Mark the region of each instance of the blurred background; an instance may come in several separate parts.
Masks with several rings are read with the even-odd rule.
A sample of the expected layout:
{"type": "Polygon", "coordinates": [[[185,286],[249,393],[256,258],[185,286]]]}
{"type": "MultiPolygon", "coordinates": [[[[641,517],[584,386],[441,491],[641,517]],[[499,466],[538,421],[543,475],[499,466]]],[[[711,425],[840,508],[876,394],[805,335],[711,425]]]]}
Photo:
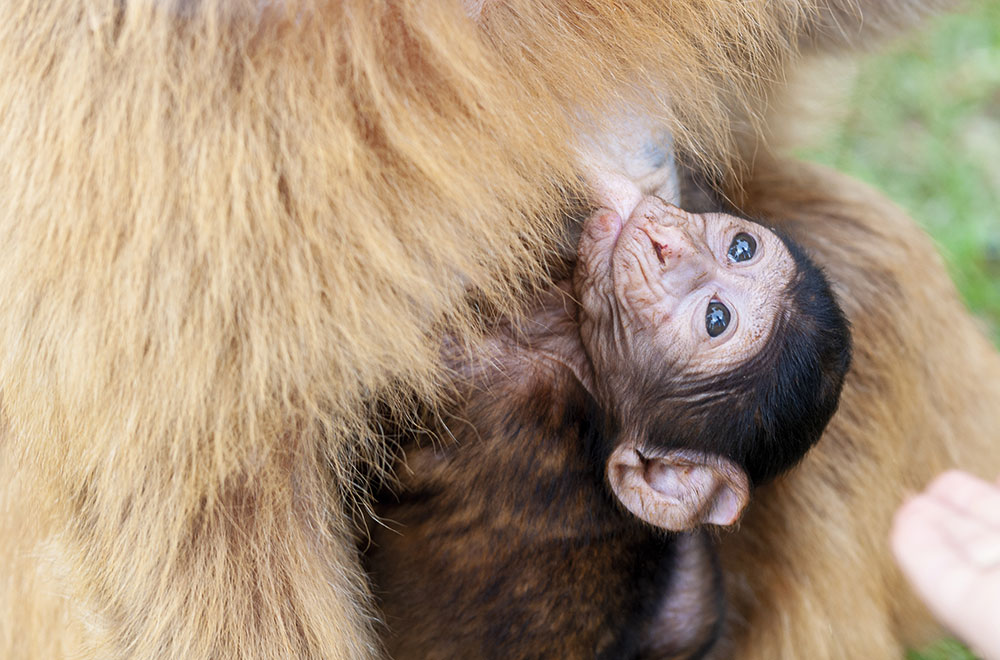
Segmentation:
{"type": "Polygon", "coordinates": [[[942,17],[876,55],[862,61],[843,117],[798,155],[844,171],[879,188],[920,222],[938,243],[962,296],[996,343],[1000,346],[1000,1],[978,0],[967,3],[964,13],[942,17]]]}
{"type": "MultiPolygon", "coordinates": [[[[917,32],[862,61],[841,118],[797,154],[844,171],[879,188],[920,222],[937,242],[963,298],[994,341],[1000,347],[1000,0],[978,0],[968,3],[964,12],[936,19],[917,32]]],[[[910,651],[906,660],[972,660],[976,657],[955,640],[943,640],[930,647],[910,651]]]]}

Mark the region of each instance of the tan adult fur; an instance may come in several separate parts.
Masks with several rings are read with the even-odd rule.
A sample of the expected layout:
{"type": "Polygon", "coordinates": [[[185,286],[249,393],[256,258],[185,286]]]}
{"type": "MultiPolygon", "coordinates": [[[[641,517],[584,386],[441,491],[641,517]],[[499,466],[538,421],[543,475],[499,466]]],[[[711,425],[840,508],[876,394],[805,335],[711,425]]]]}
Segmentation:
{"type": "MultiPolygon", "coordinates": [[[[378,436],[365,430],[365,401],[414,392],[431,397],[439,384],[435,331],[445,324],[469,336],[476,326],[464,303],[468,291],[512,309],[554,248],[565,194],[578,186],[570,152],[584,124],[627,106],[667,126],[686,158],[732,177],[753,170],[737,146],[767,132],[765,107],[800,51],[829,50],[866,41],[914,18],[926,2],[853,2],[852,0],[510,0],[484,3],[477,26],[456,1],[10,0],[0,4],[0,658],[363,658],[377,655],[372,612],[354,551],[348,511],[363,488],[355,466],[379,460],[378,436]]],[[[858,354],[913,348],[907,360],[874,362],[871,378],[903,381],[892,399],[877,398],[861,376],[847,396],[838,428],[843,440],[828,445],[830,481],[858,466],[879,505],[833,528],[863,574],[828,576],[821,567],[838,564],[815,543],[797,559],[818,577],[808,585],[772,566],[786,622],[754,624],[747,643],[770,649],[782,639],[801,641],[790,657],[836,657],[809,634],[829,610],[846,607],[844,585],[853,576],[875,591],[884,615],[870,632],[895,640],[888,591],[879,588],[885,560],[866,562],[867,552],[883,539],[893,496],[908,465],[938,461],[910,452],[892,411],[928,408],[921,452],[939,437],[949,459],[961,457],[986,393],[951,388],[950,380],[966,369],[985,369],[994,354],[983,343],[939,350],[954,321],[935,315],[894,335],[863,330],[858,354]],[[912,384],[913,355],[935,354],[933,374],[944,379],[912,384]],[[854,451],[877,446],[869,465],[854,451]]],[[[823,504],[846,509],[851,501],[806,483],[784,495],[789,523],[824,517],[823,504]]],[[[928,277],[944,281],[940,266],[924,267],[901,295],[927,298],[916,290],[928,277]]],[[[882,213],[881,201],[859,201],[856,218],[882,213]]],[[[841,251],[863,240],[848,232],[841,251]]]]}
{"type": "Polygon", "coordinates": [[[920,646],[941,634],[911,592],[889,553],[888,528],[897,505],[948,466],[960,465],[992,480],[1000,470],[1000,357],[961,304],[932,243],[902,211],[870,188],[820,167],[788,162],[767,162],[747,183],[741,206],[793,234],[825,268],[851,322],[856,348],[838,411],[822,439],[797,469],[756,493],[739,532],[723,537],[723,558],[733,605],[728,642],[712,657],[763,660],[778,658],[902,658],[907,645],[920,646]]]}

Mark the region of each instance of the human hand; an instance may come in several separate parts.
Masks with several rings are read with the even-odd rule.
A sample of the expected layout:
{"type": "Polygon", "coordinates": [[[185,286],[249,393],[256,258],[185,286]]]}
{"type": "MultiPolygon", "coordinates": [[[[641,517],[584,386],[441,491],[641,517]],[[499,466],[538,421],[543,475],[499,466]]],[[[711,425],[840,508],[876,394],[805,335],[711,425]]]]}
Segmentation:
{"type": "Polygon", "coordinates": [[[1000,660],[1000,487],[954,469],[940,475],[920,494],[906,502],[896,513],[891,534],[892,549],[902,569],[935,616],[984,658],[1000,660]]]}

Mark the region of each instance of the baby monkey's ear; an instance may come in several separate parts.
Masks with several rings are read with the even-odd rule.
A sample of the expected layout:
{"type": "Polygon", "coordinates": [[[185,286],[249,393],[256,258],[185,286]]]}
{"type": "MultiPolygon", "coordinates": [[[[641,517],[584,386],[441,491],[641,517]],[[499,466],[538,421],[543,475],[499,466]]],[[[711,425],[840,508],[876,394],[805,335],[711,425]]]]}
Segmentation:
{"type": "Polygon", "coordinates": [[[722,457],[688,449],[678,449],[655,454],[643,454],[630,442],[617,447],[608,460],[607,475],[612,491],[629,511],[646,522],[666,530],[679,531],[690,530],[702,524],[729,525],[737,521],[749,499],[749,481],[744,471],[732,462],[722,457]]]}

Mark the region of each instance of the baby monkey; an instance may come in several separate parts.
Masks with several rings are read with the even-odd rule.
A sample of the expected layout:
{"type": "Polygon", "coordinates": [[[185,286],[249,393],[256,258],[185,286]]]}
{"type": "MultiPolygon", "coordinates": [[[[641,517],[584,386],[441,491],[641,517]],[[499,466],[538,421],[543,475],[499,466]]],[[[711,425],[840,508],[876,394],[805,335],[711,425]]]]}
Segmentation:
{"type": "Polygon", "coordinates": [[[402,443],[398,489],[379,498],[377,510],[390,528],[375,527],[366,559],[387,624],[386,647],[394,658],[697,658],[713,645],[725,602],[711,541],[698,527],[737,522],[753,488],[794,465],[818,439],[835,410],[850,358],[849,328],[822,273],[794,243],[750,221],[724,214],[691,214],[647,196],[625,220],[610,209],[592,215],[583,226],[574,277],[541,296],[533,313],[518,322],[502,321],[488,339],[483,353],[472,358],[447,350],[456,375],[454,403],[436,419],[426,437],[409,437],[402,443]]]}

